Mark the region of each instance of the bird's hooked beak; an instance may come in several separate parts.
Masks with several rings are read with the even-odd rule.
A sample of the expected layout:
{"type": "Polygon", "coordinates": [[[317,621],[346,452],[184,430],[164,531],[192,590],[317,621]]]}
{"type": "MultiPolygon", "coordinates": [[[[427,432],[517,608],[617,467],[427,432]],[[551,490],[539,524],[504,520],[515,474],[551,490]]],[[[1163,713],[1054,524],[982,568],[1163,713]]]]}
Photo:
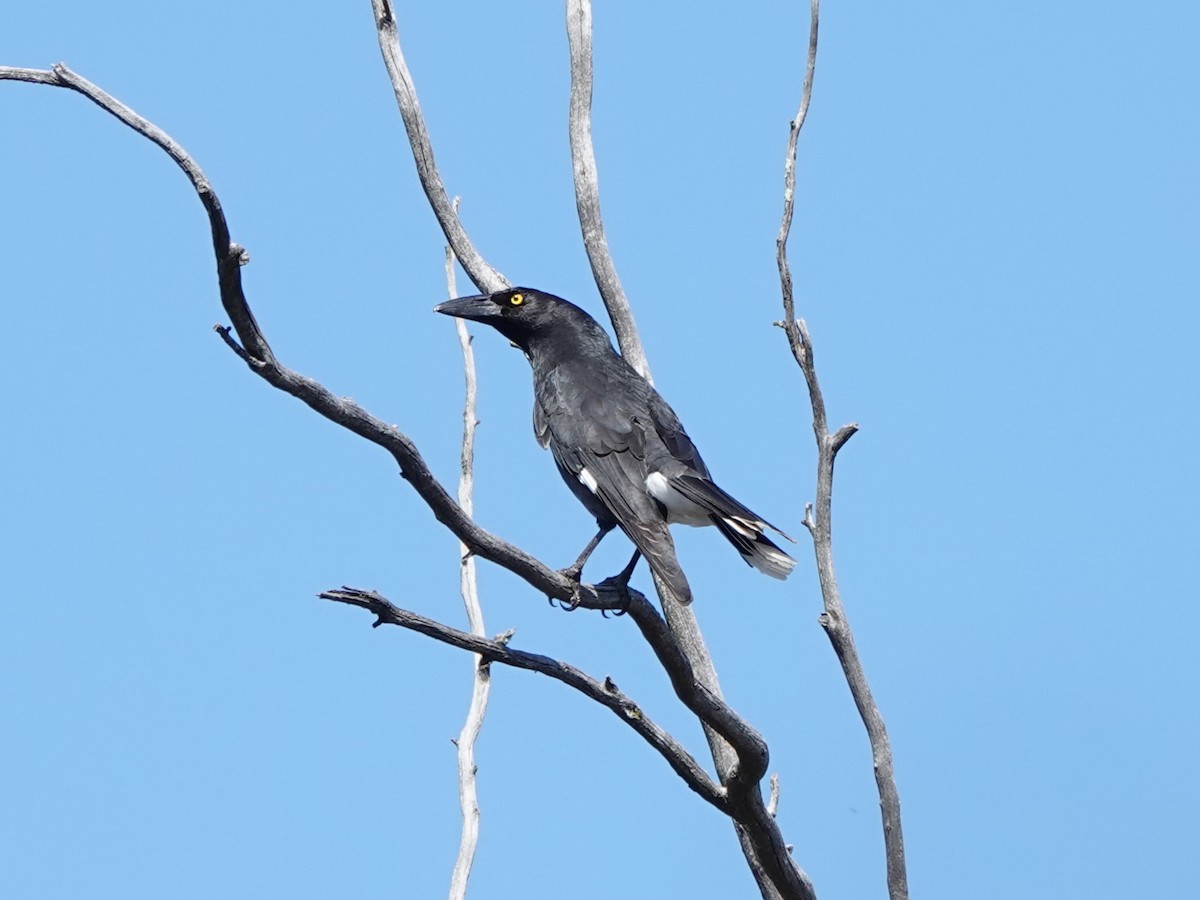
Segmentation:
{"type": "Polygon", "coordinates": [[[459,318],[480,321],[486,321],[500,317],[503,313],[500,305],[493,301],[489,295],[474,295],[454,299],[441,303],[434,307],[435,312],[459,318]]]}

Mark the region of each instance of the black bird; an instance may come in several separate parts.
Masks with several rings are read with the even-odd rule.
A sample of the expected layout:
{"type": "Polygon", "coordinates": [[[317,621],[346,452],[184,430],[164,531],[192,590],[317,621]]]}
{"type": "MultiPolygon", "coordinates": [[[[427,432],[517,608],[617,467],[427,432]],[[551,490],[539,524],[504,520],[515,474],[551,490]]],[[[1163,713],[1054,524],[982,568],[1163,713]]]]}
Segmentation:
{"type": "Polygon", "coordinates": [[[668,524],[715,525],[749,564],[773,578],[785,579],[796,563],[763,534],[767,527],[792,540],[713,483],[706,465],[673,410],[647,380],[635,371],[614,349],[607,333],[588,313],[564,299],[529,288],[516,287],[488,295],[462,297],[435,306],[435,312],[489,324],[524,352],[532,367],[535,396],[533,423],[537,442],[551,450],[560,473],[577,498],[595,516],[599,530],[566,574],[578,580],[585,562],[604,536],[618,525],[638,548],[628,566],[612,580],[626,584],[640,554],[685,604],[691,601],[691,590],[676,558],[668,524]]]}

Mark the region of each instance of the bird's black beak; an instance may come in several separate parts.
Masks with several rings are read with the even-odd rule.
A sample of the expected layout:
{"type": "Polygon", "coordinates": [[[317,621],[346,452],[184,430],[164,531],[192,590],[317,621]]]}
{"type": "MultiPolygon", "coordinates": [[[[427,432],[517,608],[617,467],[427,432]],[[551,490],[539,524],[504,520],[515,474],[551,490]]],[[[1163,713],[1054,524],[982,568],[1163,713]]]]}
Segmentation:
{"type": "Polygon", "coordinates": [[[500,317],[502,313],[501,307],[491,299],[489,295],[474,295],[454,299],[442,303],[434,307],[435,312],[468,320],[485,321],[500,317]]]}

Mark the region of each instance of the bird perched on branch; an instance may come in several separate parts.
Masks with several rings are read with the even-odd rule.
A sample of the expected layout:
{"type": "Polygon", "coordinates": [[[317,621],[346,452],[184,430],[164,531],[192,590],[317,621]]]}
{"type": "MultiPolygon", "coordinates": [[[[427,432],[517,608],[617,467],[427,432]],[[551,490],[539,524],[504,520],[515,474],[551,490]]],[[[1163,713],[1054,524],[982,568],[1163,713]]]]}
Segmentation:
{"type": "Polygon", "coordinates": [[[618,525],[637,547],[628,567],[608,581],[626,585],[640,555],[683,603],[691,602],[691,590],[677,560],[668,524],[715,525],[749,565],[774,578],[785,579],[796,563],[764,534],[768,528],[790,539],[712,482],[709,471],[674,411],[653,387],[615,351],[606,331],[587,313],[567,300],[529,288],[512,288],[497,293],[457,298],[434,307],[437,312],[490,325],[523,350],[532,367],[535,394],[534,431],[539,444],[550,449],[560,473],[575,495],[596,519],[599,531],[565,573],[577,581],[589,556],[606,534],[618,525]]]}

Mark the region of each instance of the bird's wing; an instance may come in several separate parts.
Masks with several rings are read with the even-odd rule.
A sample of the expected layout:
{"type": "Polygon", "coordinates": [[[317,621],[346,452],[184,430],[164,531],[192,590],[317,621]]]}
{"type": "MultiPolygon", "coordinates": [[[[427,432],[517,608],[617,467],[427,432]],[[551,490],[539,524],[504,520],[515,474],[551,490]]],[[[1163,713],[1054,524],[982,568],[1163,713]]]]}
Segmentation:
{"type": "Polygon", "coordinates": [[[556,455],[556,460],[565,455],[570,461],[567,467],[571,469],[577,460],[580,466],[580,481],[592,491],[643,555],[653,570],[666,581],[681,602],[688,603],[691,599],[690,588],[676,557],[674,543],[662,511],[657,503],[647,492],[644,485],[644,461],[635,456],[632,449],[613,449],[605,453],[598,453],[586,448],[556,455]]]}
{"type": "Polygon", "coordinates": [[[601,516],[594,504],[598,501],[616,524],[626,533],[654,569],[685,603],[691,598],[690,589],[676,559],[672,538],[660,507],[648,493],[645,485],[647,432],[654,427],[646,421],[645,390],[609,371],[590,369],[571,378],[557,370],[538,380],[534,417],[535,433],[543,446],[548,446],[571,489],[600,520],[601,516]],[[591,498],[576,488],[581,484],[591,498]]]}

